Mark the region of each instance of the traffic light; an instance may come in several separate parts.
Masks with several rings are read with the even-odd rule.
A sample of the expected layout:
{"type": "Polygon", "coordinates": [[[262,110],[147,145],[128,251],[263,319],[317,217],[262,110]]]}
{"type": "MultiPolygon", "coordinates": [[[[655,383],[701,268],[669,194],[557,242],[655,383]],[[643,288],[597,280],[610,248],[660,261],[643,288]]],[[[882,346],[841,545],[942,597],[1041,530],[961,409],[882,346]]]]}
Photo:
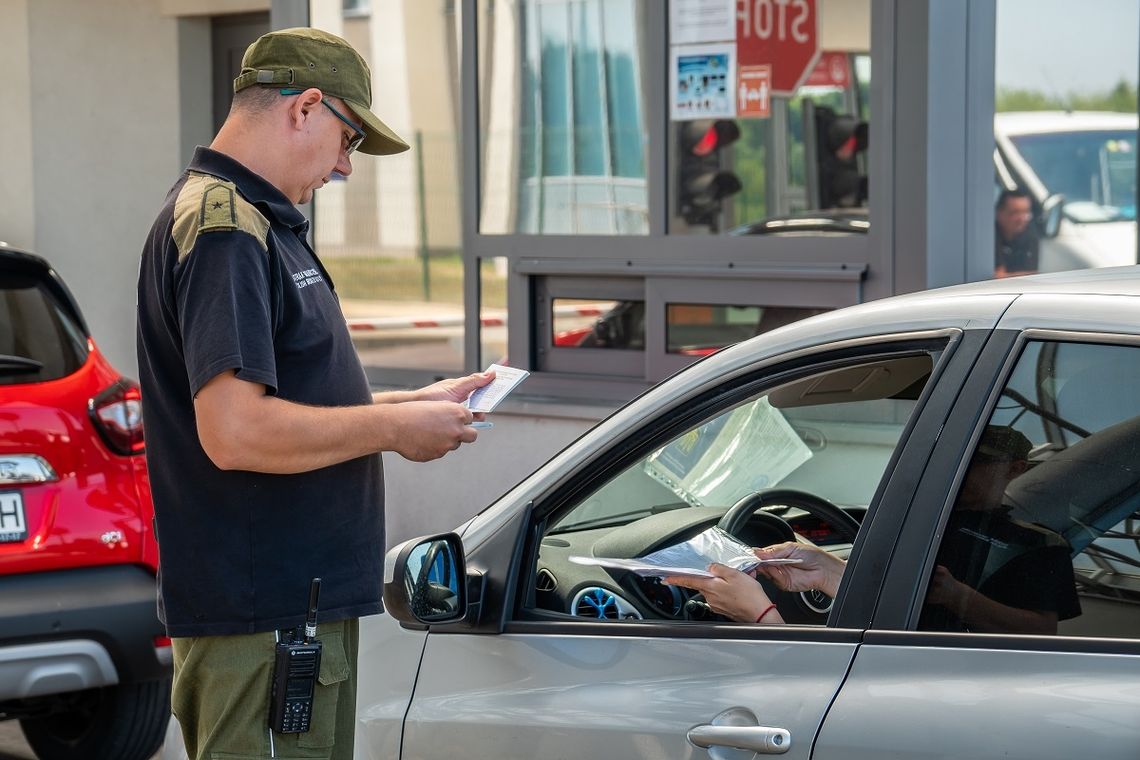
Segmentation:
{"type": "MultiPolygon", "coordinates": [[[[811,188],[811,200],[817,209],[861,207],[866,205],[868,188],[867,177],[860,170],[858,156],[868,149],[868,124],[848,114],[837,113],[829,107],[810,105],[804,114],[814,128],[816,188],[811,188]]],[[[811,100],[805,100],[805,106],[809,105],[811,100]]]]}
{"type": "Polygon", "coordinates": [[[714,233],[719,230],[723,199],[739,192],[743,188],[739,177],[729,169],[723,168],[723,149],[740,138],[740,130],[735,121],[706,119],[681,123],[678,132],[679,155],[677,184],[678,214],[690,225],[708,225],[714,233]]]}

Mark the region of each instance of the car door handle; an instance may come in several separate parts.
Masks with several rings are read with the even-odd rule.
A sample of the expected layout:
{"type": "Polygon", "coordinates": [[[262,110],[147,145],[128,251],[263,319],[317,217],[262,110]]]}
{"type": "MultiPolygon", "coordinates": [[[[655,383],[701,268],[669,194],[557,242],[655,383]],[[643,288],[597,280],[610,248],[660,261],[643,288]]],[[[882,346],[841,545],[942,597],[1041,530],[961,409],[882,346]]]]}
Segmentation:
{"type": "Polygon", "coordinates": [[[687,734],[688,740],[697,747],[708,749],[712,747],[727,747],[751,751],[762,754],[782,754],[788,751],[791,745],[790,733],[786,729],[762,726],[716,725],[705,724],[692,727],[687,734]]]}

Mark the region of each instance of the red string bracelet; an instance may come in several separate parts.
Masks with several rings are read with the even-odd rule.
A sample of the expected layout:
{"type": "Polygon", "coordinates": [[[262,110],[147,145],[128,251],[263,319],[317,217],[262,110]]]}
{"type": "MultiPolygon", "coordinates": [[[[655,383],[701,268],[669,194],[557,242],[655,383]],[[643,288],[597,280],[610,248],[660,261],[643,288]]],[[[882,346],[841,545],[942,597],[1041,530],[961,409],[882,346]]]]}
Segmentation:
{"type": "Polygon", "coordinates": [[[764,609],[762,613],[756,618],[756,623],[760,623],[766,615],[776,608],[776,603],[771,603],[768,607],[764,609]]]}

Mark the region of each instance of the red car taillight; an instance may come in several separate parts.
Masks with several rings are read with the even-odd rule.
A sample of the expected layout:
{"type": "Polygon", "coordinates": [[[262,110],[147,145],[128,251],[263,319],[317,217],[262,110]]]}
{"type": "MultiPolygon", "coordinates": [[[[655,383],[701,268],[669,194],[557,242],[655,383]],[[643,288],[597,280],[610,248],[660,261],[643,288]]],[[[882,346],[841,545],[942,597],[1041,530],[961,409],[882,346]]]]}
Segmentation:
{"type": "Polygon", "coordinates": [[[144,450],[141,397],[138,384],[121,377],[119,380],[88,402],[89,414],[99,435],[113,452],[124,455],[141,454],[144,450]]]}

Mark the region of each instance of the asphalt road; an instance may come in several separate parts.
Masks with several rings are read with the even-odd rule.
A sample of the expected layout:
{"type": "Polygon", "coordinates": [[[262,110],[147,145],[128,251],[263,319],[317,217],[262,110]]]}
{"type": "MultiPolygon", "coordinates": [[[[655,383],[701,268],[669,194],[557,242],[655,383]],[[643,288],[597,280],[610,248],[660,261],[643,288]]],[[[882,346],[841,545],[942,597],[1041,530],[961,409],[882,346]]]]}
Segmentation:
{"type": "Polygon", "coordinates": [[[30,749],[25,742],[17,720],[0,722],[0,760],[36,760],[30,749]]]}
{"type": "Polygon", "coordinates": [[[0,723],[0,760],[35,760],[34,756],[23,740],[23,736],[17,721],[5,721],[0,723]]]}

